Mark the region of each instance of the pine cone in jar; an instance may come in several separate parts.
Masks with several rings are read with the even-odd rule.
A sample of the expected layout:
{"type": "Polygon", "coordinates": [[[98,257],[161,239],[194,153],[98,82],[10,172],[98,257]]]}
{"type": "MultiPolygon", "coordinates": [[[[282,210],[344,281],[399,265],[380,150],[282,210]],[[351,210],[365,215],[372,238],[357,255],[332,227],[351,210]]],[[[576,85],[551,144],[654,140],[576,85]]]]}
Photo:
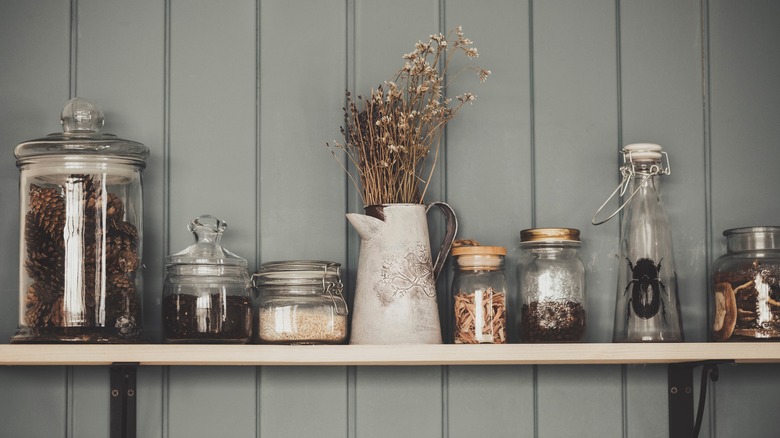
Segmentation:
{"type": "Polygon", "coordinates": [[[65,202],[58,188],[44,188],[31,183],[29,195],[29,208],[30,220],[43,230],[42,231],[55,240],[61,240],[65,221],[65,202]]]}
{"type": "Polygon", "coordinates": [[[24,319],[27,326],[33,327],[37,327],[41,325],[40,323],[41,315],[44,305],[35,292],[35,284],[34,284],[28,288],[25,297],[25,312],[24,319]]]}
{"type": "Polygon", "coordinates": [[[122,273],[113,271],[109,275],[109,286],[107,290],[106,303],[106,309],[107,325],[109,321],[115,321],[122,316],[135,316],[137,309],[137,300],[134,281],[122,273]]]}
{"type": "Polygon", "coordinates": [[[60,296],[52,305],[49,314],[49,320],[47,325],[58,327],[64,327],[64,317],[63,313],[64,301],[64,296],[60,296]]]}
{"type": "Polygon", "coordinates": [[[117,235],[126,239],[126,241],[131,243],[126,247],[135,247],[135,245],[138,240],[138,232],[136,227],[132,224],[128,222],[120,221],[112,221],[109,233],[112,235],[117,235]]]}

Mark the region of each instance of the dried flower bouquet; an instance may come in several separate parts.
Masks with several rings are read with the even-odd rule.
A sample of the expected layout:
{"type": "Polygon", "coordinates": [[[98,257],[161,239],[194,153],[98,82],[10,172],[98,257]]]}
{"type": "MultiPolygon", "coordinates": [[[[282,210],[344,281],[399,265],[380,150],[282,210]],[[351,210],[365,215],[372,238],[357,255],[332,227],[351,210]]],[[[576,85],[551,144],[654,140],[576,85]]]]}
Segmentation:
{"type": "Polygon", "coordinates": [[[447,78],[449,82],[465,70],[476,72],[483,83],[491,72],[472,64],[478,53],[471,40],[465,38],[461,26],[447,34],[430,35],[428,42],[418,42],[413,52],[403,55],[404,63],[393,81],[386,81],[367,97],[358,96],[356,100],[347,92],[347,105],[345,109],[345,126],[340,127],[345,141],[328,144],[335,158],[346,172],[360,194],[364,205],[399,203],[422,203],[438,159],[443,129],[465,104],[473,102],[477,96],[467,92],[455,97],[455,104],[447,97],[445,80],[450,63],[459,52],[470,62],[455,75],[447,78]],[[336,155],[336,150],[343,150],[351,164],[350,168],[336,155]]]}

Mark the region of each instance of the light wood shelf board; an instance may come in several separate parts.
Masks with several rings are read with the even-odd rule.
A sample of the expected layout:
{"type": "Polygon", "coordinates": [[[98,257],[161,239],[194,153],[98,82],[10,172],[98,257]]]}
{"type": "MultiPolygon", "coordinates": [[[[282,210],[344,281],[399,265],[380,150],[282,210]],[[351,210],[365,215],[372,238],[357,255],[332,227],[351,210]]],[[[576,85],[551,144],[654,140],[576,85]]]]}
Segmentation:
{"type": "Polygon", "coordinates": [[[300,346],[276,345],[187,345],[169,344],[97,345],[75,344],[12,344],[0,345],[0,365],[107,365],[120,362],[133,362],[141,365],[254,366],[341,366],[348,365],[371,366],[472,365],[537,365],[631,364],[674,363],[710,360],[732,360],[738,363],[780,363],[780,343],[716,343],[634,344],[584,343],[578,344],[443,345],[322,345],[300,346]]]}

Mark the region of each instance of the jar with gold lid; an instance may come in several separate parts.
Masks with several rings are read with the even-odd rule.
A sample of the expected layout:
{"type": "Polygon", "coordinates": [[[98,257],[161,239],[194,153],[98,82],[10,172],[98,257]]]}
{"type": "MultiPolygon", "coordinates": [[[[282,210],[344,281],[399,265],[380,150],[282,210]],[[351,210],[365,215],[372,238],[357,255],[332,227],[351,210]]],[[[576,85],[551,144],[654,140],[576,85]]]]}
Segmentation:
{"type": "Polygon", "coordinates": [[[522,341],[534,343],[559,342],[580,342],[585,336],[586,326],[585,269],[578,253],[580,243],[579,230],[570,228],[537,228],[522,230],[520,247],[521,253],[517,266],[520,310],[518,331],[522,341]]]}
{"type": "Polygon", "coordinates": [[[453,334],[453,342],[457,344],[507,343],[506,323],[507,319],[507,285],[504,273],[504,258],[507,252],[504,246],[475,246],[459,246],[452,249],[451,253],[455,260],[452,290],[454,315],[453,334]]]}

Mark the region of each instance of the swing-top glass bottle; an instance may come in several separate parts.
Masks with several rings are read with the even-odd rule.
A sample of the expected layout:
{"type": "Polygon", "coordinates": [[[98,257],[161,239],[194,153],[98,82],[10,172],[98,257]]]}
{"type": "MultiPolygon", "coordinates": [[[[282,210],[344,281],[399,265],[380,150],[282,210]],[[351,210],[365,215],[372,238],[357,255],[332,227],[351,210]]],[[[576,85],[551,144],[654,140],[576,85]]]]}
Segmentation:
{"type": "Polygon", "coordinates": [[[623,179],[620,189],[624,196],[620,238],[620,252],[613,338],[613,342],[683,342],[682,322],[679,307],[678,290],[672,243],[670,223],[662,202],[660,188],[660,176],[670,174],[668,155],[656,144],[641,143],[628,145],[622,151],[624,164],[621,168],[623,179]]]}

